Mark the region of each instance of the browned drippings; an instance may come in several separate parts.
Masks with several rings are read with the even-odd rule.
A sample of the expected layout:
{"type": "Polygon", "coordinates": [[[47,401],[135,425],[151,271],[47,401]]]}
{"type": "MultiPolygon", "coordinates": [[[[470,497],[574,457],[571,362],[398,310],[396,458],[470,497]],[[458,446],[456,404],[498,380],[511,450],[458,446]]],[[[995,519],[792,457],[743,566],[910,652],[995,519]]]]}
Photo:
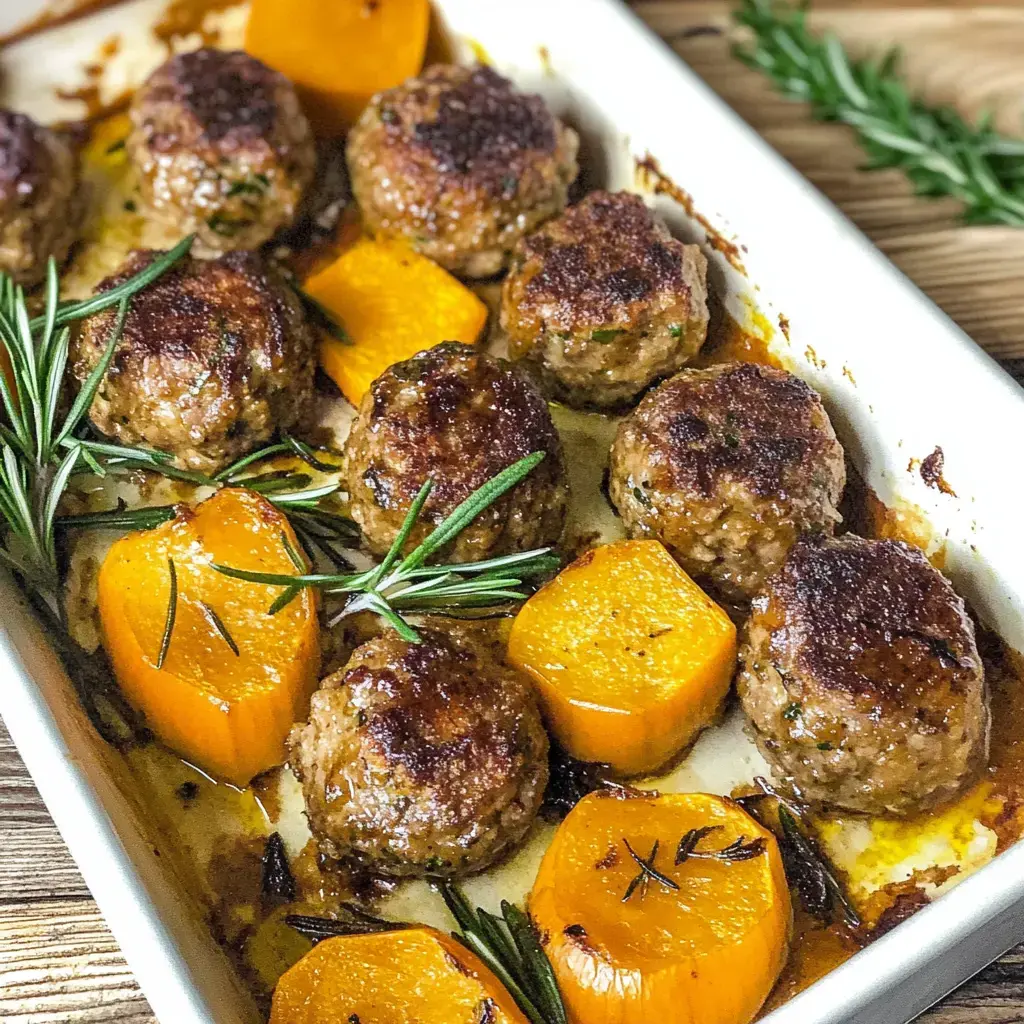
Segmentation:
{"type": "Polygon", "coordinates": [[[153,27],[153,35],[168,48],[169,53],[174,51],[176,41],[192,35],[199,35],[203,46],[216,46],[219,41],[219,31],[206,26],[207,14],[237,6],[240,0],[170,0],[157,23],[153,27]]]}
{"type": "Polygon", "coordinates": [[[745,274],[745,270],[741,260],[741,248],[734,242],[726,238],[697,210],[693,197],[665,174],[657,160],[648,152],[644,157],[635,161],[636,180],[643,189],[656,195],[664,194],[676,201],[686,212],[689,217],[701,225],[705,232],[707,244],[723,255],[728,262],[740,273],[745,274]]]}

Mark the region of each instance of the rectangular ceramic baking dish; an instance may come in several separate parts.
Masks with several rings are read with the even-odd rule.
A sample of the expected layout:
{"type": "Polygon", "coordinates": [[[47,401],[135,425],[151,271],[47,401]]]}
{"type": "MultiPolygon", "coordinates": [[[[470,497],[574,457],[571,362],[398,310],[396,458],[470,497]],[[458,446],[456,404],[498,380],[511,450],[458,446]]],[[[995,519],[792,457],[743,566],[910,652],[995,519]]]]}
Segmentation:
{"type": "MultiPolygon", "coordinates": [[[[454,40],[548,99],[581,133],[592,185],[633,186],[636,160],[653,153],[666,175],[684,188],[720,238],[736,241],[745,276],[716,251],[712,276],[734,314],[768,332],[776,355],[823,393],[851,460],[885,503],[920,507],[946,551],[946,570],[983,619],[1017,649],[1024,649],[1024,545],[1019,544],[1021,474],[1008,467],[1007,447],[1024,434],[1024,392],[868,243],[848,221],[764,143],[623,6],[612,0],[520,0],[513,4],[437,0],[438,13],[454,40]],[[945,453],[945,474],[956,496],[929,489],[907,466],[939,445],[945,453]]],[[[242,1024],[254,1016],[224,957],[187,905],[157,838],[148,834],[127,782],[79,710],[69,682],[11,581],[0,579],[0,711],[50,811],[160,1020],[177,1024],[242,1024]]],[[[903,1024],[1024,936],[1024,845],[1018,844],[767,1018],[774,1024],[903,1024]]],[[[81,71],[111,34],[121,35],[121,56],[108,89],[129,87],[162,58],[148,29],[162,9],[162,0],[135,0],[23,40],[0,53],[3,74],[0,101],[49,121],[79,112],[55,97],[53,86],[81,84],[81,71]]],[[[655,201],[681,233],[703,242],[704,229],[661,196],[655,201]]],[[[4,19],[14,24],[40,13],[39,0],[5,0],[4,19]]]]}

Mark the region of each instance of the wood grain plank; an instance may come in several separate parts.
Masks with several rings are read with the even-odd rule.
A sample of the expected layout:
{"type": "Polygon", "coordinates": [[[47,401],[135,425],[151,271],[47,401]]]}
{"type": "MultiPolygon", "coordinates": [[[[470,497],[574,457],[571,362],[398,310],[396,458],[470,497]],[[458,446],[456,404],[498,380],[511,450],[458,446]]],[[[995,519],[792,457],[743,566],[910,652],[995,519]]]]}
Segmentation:
{"type": "Polygon", "coordinates": [[[6,907],[0,915],[0,1021],[10,1024],[153,1024],[155,1019],[94,903],[87,899],[28,902],[17,907],[6,907]]]}
{"type": "MultiPolygon", "coordinates": [[[[765,77],[738,64],[728,53],[736,34],[729,22],[729,4],[714,0],[640,0],[633,5],[638,14],[666,39],[691,67],[777,150],[844,211],[909,277],[991,354],[1019,372],[1024,354],[1024,300],[1019,283],[1024,275],[1024,231],[999,227],[965,227],[958,222],[958,205],[952,200],[929,201],[915,197],[903,176],[894,170],[868,174],[860,170],[864,157],[847,127],[812,123],[805,105],[779,98],[765,77]],[[718,35],[692,34],[707,27],[721,31],[718,35]]],[[[946,5],[874,7],[868,15],[859,4],[845,7],[815,8],[812,26],[832,29],[857,50],[880,51],[902,43],[908,77],[916,89],[935,102],[954,102],[969,115],[991,105],[1005,130],[1019,132],[1024,106],[1024,5],[959,10],[946,5]]]]}

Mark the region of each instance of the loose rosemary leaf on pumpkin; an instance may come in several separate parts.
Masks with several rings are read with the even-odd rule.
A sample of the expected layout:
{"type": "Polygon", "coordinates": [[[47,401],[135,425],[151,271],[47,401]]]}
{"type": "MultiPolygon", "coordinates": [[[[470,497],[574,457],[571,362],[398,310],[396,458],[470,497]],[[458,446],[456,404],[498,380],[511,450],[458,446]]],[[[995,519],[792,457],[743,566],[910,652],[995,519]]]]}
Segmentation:
{"type": "Polygon", "coordinates": [[[733,47],[736,58],[769,76],[778,92],[792,99],[807,102],[816,120],[845,123],[854,129],[868,159],[865,169],[898,168],[908,177],[918,195],[929,197],[952,196],[962,203],[966,223],[1024,226],[1024,139],[1007,137],[994,129],[989,115],[972,124],[951,107],[931,105],[911,92],[899,72],[899,50],[893,49],[881,57],[852,58],[834,34],[815,35],[807,28],[806,7],[765,0],[742,0],[733,13],[734,20],[751,32],[751,41],[733,47]]]}
{"type": "Polygon", "coordinates": [[[550,962],[542,947],[530,918],[515,906],[503,900],[501,904],[501,918],[480,908],[474,909],[459,889],[451,883],[442,883],[440,890],[449,910],[459,926],[460,932],[452,934],[482,960],[499,979],[532,1024],[567,1024],[567,1015],[550,962]]]}

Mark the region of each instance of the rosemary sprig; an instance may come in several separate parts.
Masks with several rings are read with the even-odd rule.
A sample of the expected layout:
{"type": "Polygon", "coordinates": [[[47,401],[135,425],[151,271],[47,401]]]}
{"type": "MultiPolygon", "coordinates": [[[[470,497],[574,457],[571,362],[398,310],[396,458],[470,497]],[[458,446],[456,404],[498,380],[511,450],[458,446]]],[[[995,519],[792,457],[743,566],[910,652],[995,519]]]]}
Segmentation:
{"type": "Polygon", "coordinates": [[[767,844],[764,838],[760,837],[749,841],[742,835],[722,849],[707,851],[699,851],[695,849],[702,839],[721,828],[721,826],[705,826],[700,828],[690,830],[682,837],[676,851],[675,864],[680,865],[690,859],[704,859],[731,862],[739,862],[756,858],[764,852],[767,844]]]}
{"type": "Polygon", "coordinates": [[[306,310],[307,316],[323,330],[340,342],[347,345],[351,345],[352,341],[343,325],[331,311],[296,283],[292,282],[293,288],[306,310]]]}
{"type": "MultiPolygon", "coordinates": [[[[243,486],[262,494],[288,517],[299,538],[308,550],[320,550],[336,568],[352,569],[342,551],[358,543],[361,531],[351,519],[331,512],[322,501],[340,489],[340,484],[333,482],[312,487],[310,474],[276,471],[246,475],[245,470],[254,470],[259,462],[280,454],[295,454],[319,473],[336,473],[340,465],[322,461],[317,450],[286,433],[282,440],[244,456],[214,476],[179,469],[168,464],[172,456],[156,450],[129,449],[116,445],[86,440],[80,442],[84,455],[93,452],[105,458],[105,472],[143,469],[208,487],[243,486]]],[[[116,508],[97,512],[56,517],[56,527],[119,530],[150,529],[175,517],[176,505],[164,505],[130,509],[121,498],[116,508]]]]}
{"type": "Polygon", "coordinates": [[[78,528],[96,528],[122,531],[150,529],[174,518],[177,506],[171,505],[152,506],[132,509],[121,499],[116,508],[99,512],[57,517],[55,521],[56,526],[63,529],[78,528]]]}
{"type": "Polygon", "coordinates": [[[131,459],[162,467],[168,457],[129,447],[95,442],[83,436],[85,417],[121,336],[132,296],[159,276],[185,255],[191,244],[190,236],[134,277],[111,290],[84,302],[60,302],[56,262],[48,261],[44,313],[30,319],[24,291],[6,275],[0,273],[0,351],[5,352],[11,366],[10,380],[0,372],[0,525],[0,564],[14,571],[18,578],[64,622],[55,534],[57,507],[70,479],[82,467],[101,476],[111,466],[131,459]],[[62,419],[59,415],[65,394],[65,376],[70,344],[70,323],[85,316],[116,305],[117,313],[104,353],[62,419]]]}
{"type": "Polygon", "coordinates": [[[655,866],[655,862],[660,846],[660,841],[655,839],[650,853],[647,858],[641,857],[634,849],[627,839],[623,838],[623,842],[629,854],[639,867],[639,872],[630,882],[620,902],[627,903],[639,887],[640,901],[646,897],[650,881],[654,880],[668,890],[678,891],[680,887],[676,882],[658,870],[655,866]]]}
{"type": "Polygon", "coordinates": [[[416,497],[389,551],[379,565],[364,572],[336,574],[273,574],[239,569],[215,563],[213,567],[228,576],[250,582],[285,588],[270,607],[269,614],[277,614],[305,587],[346,598],[343,608],[329,621],[332,626],[345,617],[367,610],[380,615],[408,642],[420,642],[419,633],[399,614],[403,611],[426,613],[453,609],[492,607],[500,603],[524,600],[529,594],[522,588],[525,582],[554,571],[560,563],[547,547],[471,563],[454,563],[426,566],[425,562],[453,539],[486,508],[527,476],[546,455],[537,451],[510,466],[483,485],[446,517],[411,553],[400,557],[433,486],[429,479],[416,497]]]}
{"type": "Polygon", "coordinates": [[[534,1024],[567,1024],[567,1015],[550,962],[541,945],[533,925],[528,916],[504,899],[501,904],[501,918],[480,908],[474,909],[459,889],[451,883],[443,883],[439,889],[461,932],[452,934],[480,958],[502,982],[526,1017],[534,1024]]]}
{"type": "Polygon", "coordinates": [[[780,94],[809,103],[817,120],[842,122],[852,127],[869,158],[866,169],[898,168],[907,176],[919,196],[953,196],[963,204],[963,218],[967,223],[1024,226],[1024,140],[1004,136],[993,128],[990,114],[972,125],[951,107],[931,106],[911,93],[899,74],[899,50],[893,49],[880,58],[851,59],[834,33],[816,36],[806,28],[806,5],[794,6],[772,0],[741,0],[732,17],[752,32],[752,42],[733,47],[736,58],[769,76],[780,94]]]}

